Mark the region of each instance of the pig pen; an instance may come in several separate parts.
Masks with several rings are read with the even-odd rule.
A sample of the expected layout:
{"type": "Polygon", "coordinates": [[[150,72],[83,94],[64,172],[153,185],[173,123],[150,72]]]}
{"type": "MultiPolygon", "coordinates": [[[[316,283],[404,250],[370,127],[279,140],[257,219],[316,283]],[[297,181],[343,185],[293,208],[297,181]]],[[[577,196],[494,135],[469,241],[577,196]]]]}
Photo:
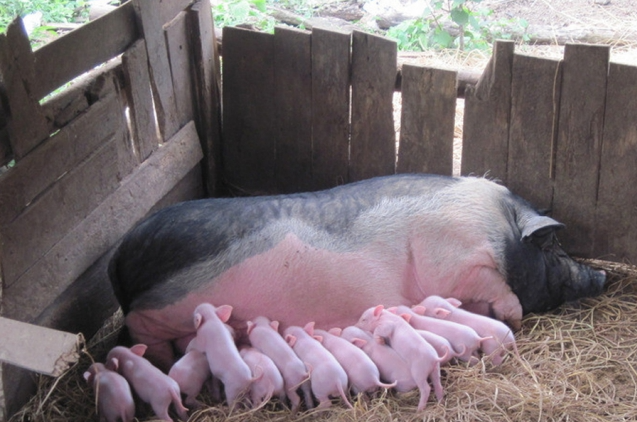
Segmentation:
{"type": "MultiPolygon", "coordinates": [[[[320,189],[379,175],[410,172],[452,174],[456,97],[465,97],[461,174],[488,174],[565,223],[569,229],[559,234],[566,251],[578,257],[637,263],[637,208],[637,136],[633,130],[637,115],[637,67],[609,62],[609,46],[567,45],[563,61],[515,54],[512,42],[496,42],[492,58],[477,83],[468,84],[457,71],[405,64],[397,73],[395,42],[369,34],[316,28],[311,32],[279,27],[272,35],[236,28],[223,28],[223,94],[221,98],[221,69],[208,1],[133,0],[107,15],[33,52],[18,21],[0,36],[1,105],[0,110],[0,166],[12,162],[0,175],[1,316],[91,337],[117,307],[106,273],[107,259],[123,234],[149,212],[175,202],[206,196],[271,194],[320,189]],[[401,91],[400,139],[397,147],[392,114],[392,96],[401,91]],[[51,92],[87,70],[88,74],[52,97],[51,92]]],[[[630,419],[635,390],[631,335],[634,268],[597,260],[592,264],[611,273],[608,294],[545,315],[527,317],[518,338],[522,361],[511,356],[501,368],[446,366],[443,379],[447,396],[441,405],[431,402],[423,415],[416,415],[417,392],[399,397],[390,392],[369,402],[358,402],[353,412],[335,405],[330,412],[297,418],[468,419],[630,419]]],[[[95,417],[91,394],[79,376],[91,360],[86,354],[75,369],[54,381],[40,377],[36,399],[18,411],[34,390],[31,374],[3,363],[0,374],[0,420],[18,412],[12,420],[80,420],[95,417]]],[[[289,418],[289,413],[270,405],[258,411],[227,415],[225,406],[193,414],[191,420],[235,418],[289,418]]],[[[89,354],[99,361],[116,337],[117,325],[90,342],[89,354]]]]}
{"type": "MultiPolygon", "coordinates": [[[[637,394],[637,334],[634,328],[637,323],[637,272],[633,266],[592,260],[588,264],[608,272],[608,287],[601,296],[567,304],[548,314],[525,316],[521,330],[516,335],[520,358],[511,353],[500,367],[495,367],[483,360],[473,367],[453,363],[442,368],[442,381],[446,398],[439,404],[432,395],[424,412],[416,413],[419,396],[418,390],[400,395],[384,389],[369,400],[359,397],[353,398],[354,409],[348,409],[338,400],[334,399],[332,408],[326,411],[302,411],[295,415],[273,400],[259,410],[236,410],[230,413],[228,406],[212,404],[205,391],[198,397],[211,407],[191,413],[189,422],[208,422],[226,420],[265,422],[295,420],[373,421],[377,420],[520,421],[623,421],[637,419],[637,409],[634,405],[637,394]]],[[[58,422],[73,420],[96,420],[94,397],[81,375],[93,360],[103,361],[107,352],[115,343],[122,321],[121,313],[116,313],[88,344],[79,363],[58,379],[40,377],[38,393],[11,421],[58,422]]],[[[156,421],[149,406],[141,405],[137,413],[139,421],[156,421]]]]}

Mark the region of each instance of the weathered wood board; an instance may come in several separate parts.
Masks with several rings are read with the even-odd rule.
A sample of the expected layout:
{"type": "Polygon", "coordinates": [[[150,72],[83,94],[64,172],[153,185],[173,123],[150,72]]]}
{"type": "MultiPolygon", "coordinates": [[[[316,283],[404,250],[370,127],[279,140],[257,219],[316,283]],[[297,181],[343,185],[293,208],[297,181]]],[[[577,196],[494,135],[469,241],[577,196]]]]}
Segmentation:
{"type": "Polygon", "coordinates": [[[637,264],[637,99],[637,67],[611,63],[608,76],[604,125],[596,215],[594,226],[595,230],[594,245],[592,256],[597,258],[637,264]]]}
{"type": "Polygon", "coordinates": [[[34,52],[35,58],[35,72],[38,77],[38,82],[32,94],[36,99],[40,99],[62,85],[85,72],[125,51],[140,35],[134,11],[132,2],[128,2],[111,12],[43,46],[34,52]]]}
{"type": "Polygon", "coordinates": [[[468,87],[465,92],[465,106],[463,128],[463,138],[461,170],[462,175],[472,175],[482,176],[488,173],[489,177],[496,178],[506,183],[507,179],[507,166],[510,110],[511,98],[511,71],[513,59],[514,43],[509,41],[496,41],[492,56],[478,83],[475,87],[468,87]]]}
{"type": "Polygon", "coordinates": [[[274,105],[276,112],[276,146],[275,170],[276,188],[277,193],[287,193],[305,191],[310,188],[312,179],[312,124],[311,43],[311,36],[309,32],[275,27],[273,59],[275,64],[274,74],[275,92],[274,105]]]}
{"type": "Polygon", "coordinates": [[[0,362],[7,363],[42,374],[56,377],[63,373],[68,367],[79,359],[79,348],[82,341],[78,335],[0,317],[0,337],[4,340],[0,345],[0,362]]]}
{"type": "Polygon", "coordinates": [[[96,207],[89,216],[72,229],[22,276],[23,281],[4,290],[4,316],[24,321],[32,321],[52,299],[56,297],[74,280],[102,255],[107,248],[112,245],[161,198],[199,163],[202,157],[201,147],[192,121],[179,131],[174,137],[123,180],[121,186],[96,207]],[[110,228],[105,232],[104,227],[110,228]]]}
{"type": "Polygon", "coordinates": [[[257,194],[274,192],[276,188],[275,179],[276,114],[274,97],[276,97],[273,55],[274,51],[274,35],[237,28],[223,27],[224,48],[223,109],[223,139],[222,150],[224,175],[229,187],[239,193],[257,194]]]}
{"type": "Polygon", "coordinates": [[[415,172],[451,175],[453,170],[453,149],[456,101],[456,80],[457,74],[453,71],[415,66],[405,64],[402,69],[402,107],[400,137],[397,168],[397,173],[415,172]]]}
{"type": "Polygon", "coordinates": [[[191,6],[188,13],[191,31],[190,43],[192,47],[192,56],[195,81],[197,87],[196,92],[197,107],[195,111],[195,121],[204,153],[203,177],[205,181],[206,193],[210,196],[214,196],[220,187],[219,176],[221,165],[221,80],[220,63],[215,36],[215,30],[209,1],[199,0],[191,6]]]}
{"type": "Polygon", "coordinates": [[[552,205],[554,153],[556,141],[561,82],[561,61],[527,56],[516,54],[513,58],[513,65],[511,89],[511,116],[510,121],[507,187],[541,209],[550,209],[552,205]]]}
{"type": "Polygon", "coordinates": [[[183,11],[175,16],[171,21],[165,24],[163,28],[165,36],[172,79],[172,84],[174,91],[176,112],[178,127],[181,127],[194,118],[194,98],[192,78],[191,58],[187,24],[187,13],[183,11]]]}
{"type": "Polygon", "coordinates": [[[565,48],[556,154],[554,201],[553,199],[553,215],[568,226],[568,230],[560,234],[560,238],[569,252],[578,256],[590,257],[592,252],[595,212],[598,191],[600,163],[609,56],[609,46],[567,45],[565,48]]]}
{"type": "Polygon", "coordinates": [[[130,119],[132,136],[137,156],[140,162],[149,157],[159,146],[158,130],[152,96],[145,41],[141,39],[134,44],[121,56],[125,82],[125,92],[130,109],[130,119]]]}
{"type": "Polygon", "coordinates": [[[397,50],[396,43],[388,39],[354,30],[352,36],[351,93],[351,129],[349,179],[351,182],[382,175],[395,174],[396,154],[396,137],[393,119],[393,96],[396,78],[396,64],[397,50]]]}
{"type": "Polygon", "coordinates": [[[350,46],[351,36],[349,32],[326,30],[314,28],[312,32],[311,48],[312,58],[312,190],[329,188],[348,182],[349,140],[350,127],[349,122],[350,94],[349,76],[350,72],[350,46]]]}
{"type": "Polygon", "coordinates": [[[132,0],[133,6],[138,20],[141,24],[141,34],[145,39],[150,70],[151,80],[155,102],[158,124],[163,140],[169,140],[179,129],[179,121],[175,102],[170,63],[165,38],[163,34],[163,24],[162,9],[155,0],[132,0]]]}

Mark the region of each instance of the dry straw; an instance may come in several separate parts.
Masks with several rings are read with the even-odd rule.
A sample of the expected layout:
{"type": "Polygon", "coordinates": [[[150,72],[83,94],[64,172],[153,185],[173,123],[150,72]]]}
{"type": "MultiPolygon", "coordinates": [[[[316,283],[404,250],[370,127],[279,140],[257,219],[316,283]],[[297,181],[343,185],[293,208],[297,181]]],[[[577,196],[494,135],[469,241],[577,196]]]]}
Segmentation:
{"type": "MultiPolygon", "coordinates": [[[[401,395],[384,391],[372,399],[354,398],[354,410],[347,409],[336,399],[331,410],[320,412],[305,412],[294,415],[272,401],[257,411],[237,410],[231,411],[225,406],[214,406],[191,413],[190,422],[231,421],[306,421],[325,420],[345,422],[356,421],[614,421],[637,420],[637,331],[637,271],[636,267],[600,261],[590,261],[594,267],[605,269],[610,274],[606,292],[601,296],[567,304],[549,314],[529,315],[524,319],[522,330],[516,334],[520,356],[510,355],[502,365],[495,368],[485,360],[475,366],[455,365],[444,367],[442,377],[446,395],[442,403],[435,402],[433,396],[424,412],[416,413],[419,395],[417,391],[401,395]]],[[[49,422],[97,420],[92,392],[81,376],[93,359],[102,360],[109,348],[113,346],[122,323],[121,314],[116,314],[89,344],[80,363],[56,381],[45,377],[39,377],[39,393],[11,421],[45,421],[49,422]]],[[[149,407],[142,405],[138,407],[139,421],[153,421],[149,407]]]]}

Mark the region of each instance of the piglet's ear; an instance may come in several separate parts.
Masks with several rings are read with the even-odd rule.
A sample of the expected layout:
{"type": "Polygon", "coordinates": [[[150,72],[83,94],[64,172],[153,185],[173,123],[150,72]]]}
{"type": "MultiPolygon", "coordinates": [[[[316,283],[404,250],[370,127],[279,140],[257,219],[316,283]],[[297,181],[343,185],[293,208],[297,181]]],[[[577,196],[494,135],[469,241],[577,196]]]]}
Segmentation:
{"type": "Polygon", "coordinates": [[[342,333],[342,329],[337,327],[335,327],[328,330],[329,333],[340,337],[342,333]]]}
{"type": "Polygon", "coordinates": [[[247,334],[249,335],[254,328],[255,324],[251,321],[247,321],[247,334]]]}
{"type": "Polygon", "coordinates": [[[316,335],[312,337],[314,338],[314,339],[321,343],[323,343],[324,338],[322,337],[324,336],[316,335]]]}
{"type": "Polygon", "coordinates": [[[112,357],[106,364],[107,368],[113,371],[117,372],[119,367],[119,362],[118,358],[112,357]]]}
{"type": "Polygon", "coordinates": [[[389,312],[394,313],[392,314],[397,314],[397,307],[388,307],[390,308],[385,309],[389,312]]]}
{"type": "Polygon", "coordinates": [[[290,346],[293,347],[294,347],[295,344],[297,339],[296,336],[289,334],[285,336],[285,339],[290,346]]]}
{"type": "Polygon", "coordinates": [[[279,322],[277,321],[272,321],[271,320],[270,325],[274,330],[278,332],[279,328],[279,322]]]}
{"type": "Polygon", "coordinates": [[[194,324],[195,330],[199,329],[199,328],[203,322],[203,316],[199,313],[195,313],[193,318],[194,320],[194,324]]]}
{"type": "Polygon", "coordinates": [[[403,313],[399,315],[406,321],[409,323],[412,317],[413,316],[407,313],[403,313]]]}
{"type": "Polygon", "coordinates": [[[86,382],[90,383],[91,373],[88,371],[87,371],[83,373],[83,377],[86,381],[86,382]]]}
{"type": "Polygon", "coordinates": [[[314,330],[315,322],[313,321],[309,322],[304,326],[304,331],[305,331],[311,336],[315,335],[314,334],[314,330]]]}
{"type": "Polygon", "coordinates": [[[136,344],[130,348],[131,352],[139,356],[143,356],[147,349],[147,345],[143,344],[136,344]]]}
{"type": "Polygon", "coordinates": [[[223,323],[227,322],[230,318],[233,308],[232,306],[228,305],[222,305],[218,307],[217,307],[215,311],[218,316],[221,320],[223,323]]]}
{"type": "Polygon", "coordinates": [[[459,308],[462,304],[463,303],[459,300],[451,297],[449,298],[444,299],[448,302],[453,306],[459,308]]]}
{"type": "Polygon", "coordinates": [[[412,307],[412,311],[417,314],[423,316],[421,315],[425,315],[426,309],[424,306],[420,305],[415,305],[417,306],[412,307]]]}
{"type": "Polygon", "coordinates": [[[363,339],[359,338],[353,338],[351,343],[360,348],[364,347],[367,343],[367,341],[363,339]]]}
{"type": "Polygon", "coordinates": [[[375,316],[373,317],[379,317],[383,310],[384,310],[384,306],[382,305],[377,305],[374,309],[373,315],[375,316]]]}
{"type": "Polygon", "coordinates": [[[436,318],[444,319],[448,317],[451,313],[449,310],[441,308],[435,308],[434,310],[434,314],[436,318]]]}

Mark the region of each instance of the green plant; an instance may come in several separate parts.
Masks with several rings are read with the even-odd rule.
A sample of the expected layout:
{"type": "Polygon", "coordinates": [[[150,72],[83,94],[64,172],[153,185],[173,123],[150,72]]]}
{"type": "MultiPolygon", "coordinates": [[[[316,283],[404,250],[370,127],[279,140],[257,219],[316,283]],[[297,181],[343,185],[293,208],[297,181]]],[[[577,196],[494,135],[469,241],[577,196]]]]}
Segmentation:
{"type": "Polygon", "coordinates": [[[267,32],[273,32],[276,23],[275,19],[270,16],[266,13],[266,0],[225,0],[213,7],[213,13],[216,27],[232,26],[240,24],[249,24],[254,26],[258,29],[267,32]]]}
{"type": "Polygon", "coordinates": [[[387,35],[397,40],[398,48],[402,50],[421,51],[427,49],[457,48],[461,50],[470,49],[489,49],[492,41],[497,38],[504,39],[510,38],[511,30],[517,26],[525,29],[528,25],[525,20],[495,21],[491,18],[493,10],[477,8],[480,0],[431,0],[425,17],[404,22],[395,27],[388,30],[387,35]]]}
{"type": "Polygon", "coordinates": [[[0,32],[4,32],[9,23],[17,16],[23,16],[38,11],[42,13],[42,21],[50,23],[62,23],[71,22],[78,18],[85,20],[88,14],[87,4],[87,0],[0,0],[0,32]]]}

